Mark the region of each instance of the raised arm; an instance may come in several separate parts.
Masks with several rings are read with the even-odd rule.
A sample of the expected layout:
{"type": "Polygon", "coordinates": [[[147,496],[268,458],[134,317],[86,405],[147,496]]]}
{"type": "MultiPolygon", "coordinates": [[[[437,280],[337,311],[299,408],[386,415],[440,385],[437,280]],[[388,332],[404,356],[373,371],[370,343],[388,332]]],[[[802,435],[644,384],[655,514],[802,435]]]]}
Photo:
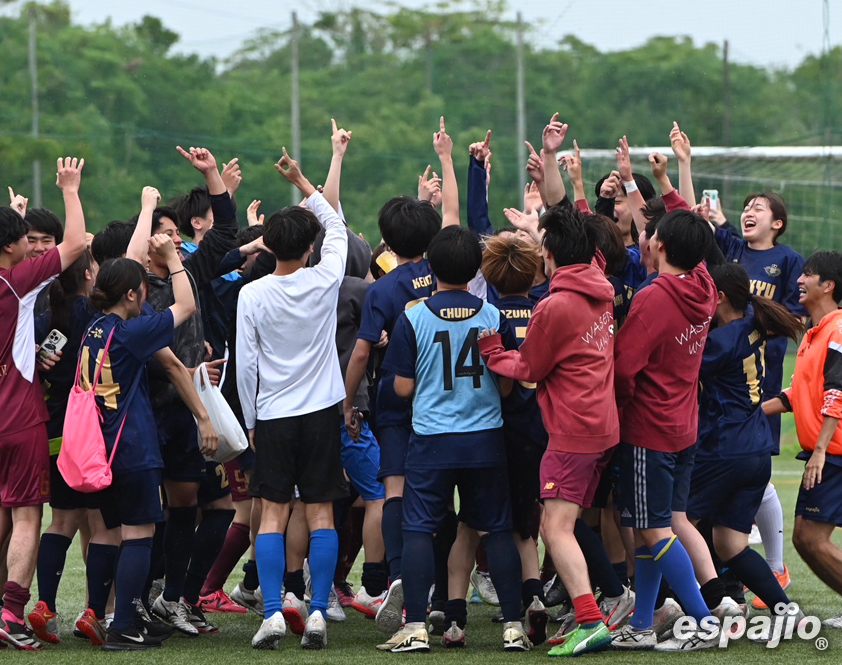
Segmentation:
{"type": "Polygon", "coordinates": [[[63,241],[58,246],[62,270],[67,269],[86,250],[87,242],[84,214],[79,196],[79,191],[82,170],[85,163],[84,159],[68,158],[64,159],[57,159],[57,174],[56,185],[61,189],[65,206],[66,221],[63,241]]]}
{"type": "Polygon", "coordinates": [[[689,139],[685,133],[681,131],[677,122],[673,122],[673,127],[670,133],[670,140],[673,151],[678,161],[679,177],[679,192],[691,208],[696,205],[696,200],[691,171],[691,145],[689,139]]]}
{"type": "Polygon", "coordinates": [[[566,197],[566,192],[556,156],[564,140],[569,126],[558,121],[559,114],[555,112],[548,125],[543,129],[542,140],[543,145],[542,156],[545,188],[548,206],[558,205],[566,197]]]}
{"type": "Polygon", "coordinates": [[[225,194],[227,190],[224,182],[219,173],[216,161],[214,157],[210,151],[204,148],[197,148],[191,147],[187,152],[180,146],[176,146],[177,151],[186,159],[205,177],[210,196],[225,194]]]}
{"type": "Polygon", "coordinates": [[[444,116],[440,117],[440,131],[433,134],[433,146],[440,159],[442,171],[442,226],[460,225],[459,210],[459,202],[457,181],[452,156],[453,142],[450,136],[446,133],[444,116]]]}
{"type": "Polygon", "coordinates": [[[149,251],[165,258],[172,282],[174,303],[169,309],[172,311],[175,327],[179,326],[191,316],[196,310],[196,305],[192,288],[186,270],[182,265],[171,238],[164,234],[157,234],[149,238],[149,251]]]}
{"type": "Polygon", "coordinates": [[[347,147],[351,140],[353,133],[337,127],[335,119],[331,119],[332,127],[332,133],[331,140],[333,151],[328,175],[325,181],[322,193],[329,204],[339,213],[340,191],[340,184],[342,164],[347,147]]]}
{"type": "Polygon", "coordinates": [[[432,172],[432,177],[430,177],[432,166],[428,165],[424,173],[419,177],[418,190],[418,200],[430,202],[435,208],[439,208],[441,204],[441,178],[434,172],[432,172]]]}
{"type": "Polygon", "coordinates": [[[152,235],[151,231],[153,214],[161,198],[157,188],[146,186],[142,192],[142,203],[141,210],[126,253],[126,258],[137,261],[145,268],[147,263],[149,240],[152,235]]]}
{"type": "Polygon", "coordinates": [[[242,181],[242,176],[238,158],[233,158],[230,162],[224,163],[221,175],[222,180],[229,195],[232,199],[239,188],[242,181]]]}
{"type": "Polygon", "coordinates": [[[16,195],[12,187],[10,185],[8,189],[10,197],[10,207],[14,209],[23,218],[25,218],[29,199],[19,194],[16,195]]]}
{"type": "Polygon", "coordinates": [[[576,141],[574,139],[574,150],[573,154],[564,156],[564,168],[567,172],[572,184],[574,193],[574,205],[580,209],[589,209],[587,202],[584,186],[580,150],[576,141]]]}
{"type": "Polygon", "coordinates": [[[488,206],[488,196],[486,162],[491,156],[490,146],[491,130],[488,130],[484,142],[472,143],[469,149],[470,157],[467,187],[467,217],[468,225],[478,236],[489,235],[493,234],[493,228],[489,217],[488,206]]]}
{"type": "Polygon", "coordinates": [[[537,187],[543,203],[545,207],[549,207],[547,196],[546,184],[544,177],[543,149],[539,155],[528,141],[524,141],[529,153],[526,170],[533,182],[537,187]]]}
{"type": "Polygon", "coordinates": [[[643,233],[647,222],[646,218],[642,212],[645,202],[634,180],[630,163],[630,153],[626,136],[624,136],[620,139],[616,154],[619,175],[624,187],[635,225],[639,233],[643,233]]]}

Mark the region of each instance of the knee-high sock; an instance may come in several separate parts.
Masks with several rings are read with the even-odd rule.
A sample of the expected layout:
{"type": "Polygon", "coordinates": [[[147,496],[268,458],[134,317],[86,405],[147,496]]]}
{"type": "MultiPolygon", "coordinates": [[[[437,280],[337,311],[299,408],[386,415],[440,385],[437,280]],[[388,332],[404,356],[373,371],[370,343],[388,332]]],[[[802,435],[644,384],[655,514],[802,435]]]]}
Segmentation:
{"type": "Polygon", "coordinates": [[[789,605],[789,599],[761,555],[747,546],[741,553],[726,562],[727,566],[734,571],[741,581],[764,602],[774,615],[774,608],[779,604],[789,605]]]}
{"type": "Polygon", "coordinates": [[[435,603],[445,604],[448,599],[448,557],[453,544],[456,538],[458,526],[458,518],[455,512],[449,510],[434,536],[435,576],[435,588],[432,600],[435,603]]]}
{"type": "Polygon", "coordinates": [[[381,527],[384,541],[387,563],[391,580],[393,581],[401,577],[403,542],[403,509],[401,497],[393,497],[384,503],[381,527]]]}
{"type": "Polygon", "coordinates": [[[651,550],[655,564],[669,583],[687,613],[695,619],[700,624],[703,619],[711,615],[697,585],[693,565],[687,552],[677,537],[673,536],[659,541],[651,550]]]}
{"type": "Polygon", "coordinates": [[[193,550],[198,507],[191,507],[169,508],[163,543],[165,560],[165,585],[163,596],[166,601],[177,601],[183,596],[186,575],[193,550]]]}
{"type": "Polygon", "coordinates": [[[256,562],[264,600],[264,616],[268,618],[282,610],[281,590],[283,585],[285,566],[285,552],[284,535],[279,533],[265,533],[256,535],[255,545],[256,562]]]}
{"type": "Polygon", "coordinates": [[[202,511],[202,519],[196,531],[191,559],[185,580],[184,595],[186,601],[190,604],[195,606],[198,602],[201,589],[214,563],[221,551],[225,542],[227,533],[235,514],[234,509],[210,509],[202,511]]]}
{"type": "Polygon", "coordinates": [[[136,611],[135,603],[138,602],[149,570],[152,547],[152,538],[143,538],[123,541],[120,551],[115,578],[115,614],[112,624],[112,629],[119,631],[126,631],[132,628],[136,611]]]}
{"type": "Polygon", "coordinates": [[[402,576],[406,613],[406,623],[426,622],[427,602],[429,591],[434,581],[435,571],[434,546],[432,534],[410,531],[404,531],[403,540],[405,572],[402,576]]]}
{"type": "Polygon", "coordinates": [[[310,606],[310,614],[318,610],[324,615],[326,613],[338,555],[338,535],[335,529],[319,529],[310,533],[309,563],[311,578],[312,596],[310,606]]]}
{"type": "Polygon", "coordinates": [[[4,605],[0,614],[3,621],[13,621],[19,623],[24,623],[24,610],[31,597],[29,588],[25,588],[13,581],[6,581],[3,588],[4,605]]]}
{"type": "Polygon", "coordinates": [[[222,588],[239,560],[250,547],[250,530],[248,524],[232,523],[227,531],[223,545],[207,576],[200,594],[204,596],[214,593],[222,588]]]}
{"type": "Polygon", "coordinates": [[[60,534],[44,533],[41,537],[37,560],[37,575],[39,594],[39,599],[46,603],[51,612],[56,612],[55,607],[57,592],[65,564],[67,551],[73,540],[60,534]]]}
{"type": "Polygon", "coordinates": [[[648,629],[653,627],[655,605],[662,579],[662,574],[655,562],[649,549],[645,546],[635,549],[635,611],[629,623],[637,629],[648,629]]]}
{"type": "Polygon", "coordinates": [[[113,584],[119,548],[113,545],[91,543],[88,548],[86,568],[88,595],[88,606],[95,614],[98,619],[104,619],[106,607],[113,584]]]}
{"type": "Polygon", "coordinates": [[[522,578],[522,569],[520,556],[511,531],[485,534],[482,538],[488,556],[489,572],[499,600],[505,622],[520,621],[522,578]]]}
{"type": "Polygon", "coordinates": [[[783,513],[781,503],[774,485],[769,483],[766,488],[763,499],[755,518],[761,536],[765,554],[765,559],[772,571],[779,573],[784,572],[783,551],[783,513]]]}
{"type": "Polygon", "coordinates": [[[148,600],[153,582],[157,579],[162,579],[165,575],[164,552],[163,542],[166,526],[166,522],[160,522],[155,525],[149,572],[141,596],[141,600],[148,611],[152,611],[148,600]]]}
{"type": "Polygon", "coordinates": [[[574,526],[574,535],[587,563],[589,576],[592,584],[599,586],[605,596],[611,598],[618,597],[624,593],[623,585],[610,561],[603,544],[597,533],[581,519],[577,519],[574,526]]]}

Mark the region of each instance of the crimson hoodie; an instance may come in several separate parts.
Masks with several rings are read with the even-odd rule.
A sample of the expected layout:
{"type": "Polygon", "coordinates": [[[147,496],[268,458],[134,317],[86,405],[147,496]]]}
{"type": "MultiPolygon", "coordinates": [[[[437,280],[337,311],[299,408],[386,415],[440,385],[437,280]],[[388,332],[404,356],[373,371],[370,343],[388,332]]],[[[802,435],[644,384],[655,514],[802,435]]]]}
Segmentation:
{"type": "Polygon", "coordinates": [[[617,402],[620,413],[622,440],[633,445],[664,452],[679,452],[696,442],[698,423],[698,380],[701,361],[710,322],[716,309],[717,291],[705,265],[701,263],[691,271],[682,275],[661,274],[650,286],[635,295],[626,321],[618,334],[615,357],[615,382],[617,402]]]}
{"type": "Polygon", "coordinates": [[[551,276],[549,294],[536,305],[528,325],[525,339],[517,351],[506,351],[498,334],[479,340],[480,351],[488,367],[497,374],[537,385],[537,396],[545,428],[549,435],[548,449],[574,453],[597,453],[615,446],[619,440],[619,424],[614,393],[613,351],[614,347],[613,288],[599,268],[599,255],[592,264],[576,264],[559,268],[551,276]]]}

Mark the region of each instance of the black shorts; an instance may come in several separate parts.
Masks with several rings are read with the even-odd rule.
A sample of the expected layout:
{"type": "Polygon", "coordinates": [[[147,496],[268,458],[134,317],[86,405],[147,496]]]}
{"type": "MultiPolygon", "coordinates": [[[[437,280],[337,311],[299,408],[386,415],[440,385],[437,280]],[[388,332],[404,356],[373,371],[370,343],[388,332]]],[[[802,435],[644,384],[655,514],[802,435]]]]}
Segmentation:
{"type": "Polygon", "coordinates": [[[80,492],[69,487],[57,467],[58,455],[50,457],[50,499],[49,504],[52,509],[65,510],[88,509],[99,509],[101,502],[101,493],[88,493],[80,492]]]}
{"type": "Polygon", "coordinates": [[[527,539],[533,535],[533,515],[540,496],[540,466],[545,450],[527,441],[518,438],[516,434],[509,430],[504,430],[511,502],[513,530],[523,539],[527,539]]]}
{"type": "Polygon", "coordinates": [[[205,464],[205,477],[200,484],[197,498],[197,502],[200,507],[206,505],[231,494],[231,486],[227,471],[224,465],[215,461],[207,461],[205,464]]]}
{"type": "Polygon", "coordinates": [[[134,526],[153,524],[164,521],[162,477],[160,468],[128,473],[114,476],[111,486],[98,494],[101,502],[100,509],[107,529],[112,529],[124,524],[134,526]]]}
{"type": "Polygon", "coordinates": [[[838,526],[842,526],[842,466],[826,461],[822,470],[822,481],[814,486],[811,490],[804,490],[803,481],[800,486],[796,504],[795,515],[807,520],[838,526]]]}
{"type": "Polygon", "coordinates": [[[163,479],[181,482],[202,482],[206,477],[204,457],[200,451],[197,425],[190,411],[180,403],[178,406],[165,410],[156,416],[160,448],[164,466],[163,479]]]}
{"type": "Polygon", "coordinates": [[[312,413],[266,421],[257,421],[255,429],[256,460],[250,493],[256,492],[261,498],[277,503],[289,503],[292,499],[296,485],[301,500],[305,503],[320,503],[331,502],[349,495],[341,461],[340,413],[335,405],[312,413]]]}
{"type": "Polygon", "coordinates": [[[611,507],[619,512],[620,473],[621,446],[617,446],[614,450],[612,457],[604,469],[592,503],[592,507],[602,509],[611,507]],[[607,505],[610,497],[612,500],[612,506],[607,505]]]}

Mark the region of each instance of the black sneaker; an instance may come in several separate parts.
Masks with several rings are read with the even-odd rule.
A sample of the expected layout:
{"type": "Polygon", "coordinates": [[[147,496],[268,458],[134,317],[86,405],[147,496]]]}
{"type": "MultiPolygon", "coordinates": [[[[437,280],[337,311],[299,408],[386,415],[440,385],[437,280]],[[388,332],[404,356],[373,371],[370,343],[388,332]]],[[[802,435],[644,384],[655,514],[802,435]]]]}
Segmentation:
{"type": "Polygon", "coordinates": [[[162,647],[162,642],[160,638],[153,637],[132,627],[132,629],[125,631],[120,631],[109,628],[106,634],[105,644],[101,648],[108,651],[138,651],[162,647]]]}
{"type": "Polygon", "coordinates": [[[28,651],[39,651],[44,649],[44,645],[37,640],[32,630],[24,622],[5,621],[0,618],[0,643],[4,643],[4,647],[8,644],[10,644],[19,650],[28,651]]]}
{"type": "Polygon", "coordinates": [[[173,627],[163,622],[153,619],[142,604],[138,603],[136,606],[135,628],[139,631],[162,641],[170,637],[174,631],[173,627]]]}
{"type": "Polygon", "coordinates": [[[203,612],[198,606],[194,606],[186,602],[184,604],[187,610],[187,618],[200,634],[219,633],[219,628],[207,621],[203,612]]]}

